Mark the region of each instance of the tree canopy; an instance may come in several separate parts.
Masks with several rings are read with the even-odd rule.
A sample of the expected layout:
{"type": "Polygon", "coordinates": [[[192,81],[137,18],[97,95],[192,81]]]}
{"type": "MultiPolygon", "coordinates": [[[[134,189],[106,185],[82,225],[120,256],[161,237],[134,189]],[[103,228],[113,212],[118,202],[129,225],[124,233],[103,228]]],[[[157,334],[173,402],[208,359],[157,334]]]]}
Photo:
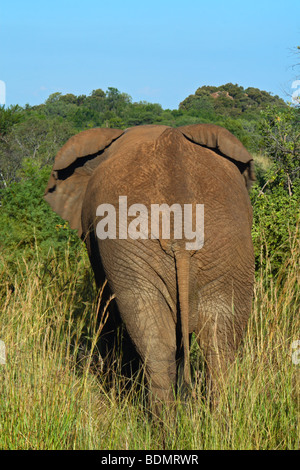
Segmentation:
{"type": "Polygon", "coordinates": [[[150,103],[145,101],[133,102],[131,96],[111,86],[105,92],[101,88],[92,91],[88,96],[82,95],[77,96],[71,93],[63,94],[59,92],[51,94],[44,103],[36,106],[12,106],[8,108],[0,107],[0,187],[18,179],[18,175],[24,159],[33,158],[41,165],[51,163],[59,147],[71,136],[82,130],[97,127],[125,128],[145,124],[157,124],[170,125],[174,127],[202,122],[214,123],[225,127],[240,139],[251,152],[259,151],[263,145],[259,124],[261,111],[275,105],[281,109],[287,109],[287,104],[279,97],[252,87],[245,89],[241,86],[229,83],[219,87],[211,86],[203,86],[197,89],[195,94],[188,96],[175,110],[165,109],[158,103],[150,103]]]}

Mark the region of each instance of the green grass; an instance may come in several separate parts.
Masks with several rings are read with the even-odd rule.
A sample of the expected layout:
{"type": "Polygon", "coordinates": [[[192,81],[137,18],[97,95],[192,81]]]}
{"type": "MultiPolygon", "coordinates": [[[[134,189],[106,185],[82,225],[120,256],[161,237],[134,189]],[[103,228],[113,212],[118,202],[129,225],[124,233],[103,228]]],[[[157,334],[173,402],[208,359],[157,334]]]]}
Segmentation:
{"type": "MultiPolygon", "coordinates": [[[[113,388],[107,388],[101,369],[101,359],[97,351],[97,338],[99,333],[95,319],[98,307],[87,257],[82,250],[71,260],[68,250],[63,261],[50,254],[46,263],[39,260],[38,254],[30,261],[18,262],[14,269],[2,259],[0,277],[0,339],[6,343],[7,365],[0,365],[0,449],[145,449],[149,450],[214,449],[299,449],[299,415],[300,365],[293,364],[291,344],[299,338],[299,241],[297,237],[290,242],[291,254],[275,280],[270,274],[272,260],[267,260],[267,268],[257,275],[252,313],[241,349],[224,383],[220,385],[220,402],[216,409],[211,410],[202,392],[201,373],[197,374],[192,396],[186,403],[177,402],[175,410],[165,408],[163,420],[152,420],[144,406],[143,391],[133,386],[129,391],[124,392],[124,380],[116,374],[113,388]],[[82,346],[88,338],[90,348],[82,346]]],[[[195,348],[192,355],[194,368],[198,354],[195,348]]]]}

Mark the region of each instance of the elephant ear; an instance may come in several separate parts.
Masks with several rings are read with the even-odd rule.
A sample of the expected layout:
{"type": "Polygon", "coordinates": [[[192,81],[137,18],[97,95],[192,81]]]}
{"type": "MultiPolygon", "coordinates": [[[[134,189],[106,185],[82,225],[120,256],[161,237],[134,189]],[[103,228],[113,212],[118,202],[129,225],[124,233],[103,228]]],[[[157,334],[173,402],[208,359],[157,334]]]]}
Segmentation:
{"type": "Polygon", "coordinates": [[[70,223],[71,229],[78,229],[78,235],[82,236],[81,215],[81,211],[83,199],[89,179],[97,166],[103,161],[106,148],[115,140],[123,134],[123,130],[106,128],[94,128],[80,133],[70,138],[62,148],[57,153],[52,170],[44,196],[45,200],[49,203],[53,210],[70,223]]]}
{"type": "Polygon", "coordinates": [[[232,161],[238,168],[245,179],[245,183],[249,191],[252,184],[255,180],[254,163],[253,158],[240,141],[226,129],[220,126],[209,124],[196,124],[194,125],[183,126],[178,128],[183,134],[187,138],[193,142],[200,145],[211,149],[215,151],[219,154],[232,161]]]}

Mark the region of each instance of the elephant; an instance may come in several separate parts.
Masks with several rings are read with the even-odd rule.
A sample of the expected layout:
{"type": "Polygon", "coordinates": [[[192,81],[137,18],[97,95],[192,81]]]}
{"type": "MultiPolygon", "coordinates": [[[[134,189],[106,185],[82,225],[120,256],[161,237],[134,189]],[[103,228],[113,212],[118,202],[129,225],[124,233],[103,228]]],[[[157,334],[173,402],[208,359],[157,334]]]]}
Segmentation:
{"type": "Polygon", "coordinates": [[[190,342],[193,333],[205,358],[207,390],[213,393],[218,390],[219,379],[226,376],[243,336],[251,310],[254,278],[254,253],[251,235],[252,213],[249,191],[255,178],[253,158],[239,140],[225,128],[210,124],[194,124],[175,128],[163,125],[143,125],[126,129],[96,128],[83,131],[70,138],[57,153],[44,197],[53,209],[74,228],[85,242],[98,289],[107,280],[109,292],[115,297],[116,312],[111,314],[103,328],[102,341],[107,355],[115,343],[116,325],[122,323],[131,342],[134,353],[142,362],[150,389],[157,402],[172,402],[180,381],[182,386],[191,387],[190,342]],[[195,209],[202,208],[202,243],[187,248],[187,234],[175,235],[175,207],[190,207],[191,224],[195,228],[197,223],[195,209]],[[149,211],[163,205],[169,208],[170,231],[163,237],[162,226],[154,237],[137,230],[145,221],[134,217],[142,206],[149,211]],[[109,232],[99,237],[99,224],[112,206],[115,211],[115,216],[120,225],[111,237],[109,232]],[[121,196],[132,210],[127,213],[134,236],[130,237],[120,222],[124,215],[119,204],[121,196]]]}

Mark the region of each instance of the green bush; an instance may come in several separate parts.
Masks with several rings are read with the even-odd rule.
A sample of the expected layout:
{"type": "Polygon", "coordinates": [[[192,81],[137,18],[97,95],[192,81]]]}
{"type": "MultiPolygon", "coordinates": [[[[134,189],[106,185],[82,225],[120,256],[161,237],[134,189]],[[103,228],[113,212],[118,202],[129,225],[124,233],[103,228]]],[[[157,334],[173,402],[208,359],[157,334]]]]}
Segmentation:
{"type": "Polygon", "coordinates": [[[290,243],[296,233],[297,227],[299,222],[300,188],[298,187],[291,197],[281,185],[270,191],[263,193],[258,185],[252,190],[251,196],[253,207],[253,222],[252,235],[254,244],[256,264],[256,269],[259,274],[261,268],[265,268],[266,259],[270,259],[273,275],[277,273],[279,269],[291,254],[290,243]]]}
{"type": "Polygon", "coordinates": [[[276,167],[276,179],[279,184],[283,184],[288,190],[290,195],[293,191],[293,187],[300,184],[300,135],[299,131],[300,119],[300,109],[289,105],[288,107],[283,109],[275,107],[271,108],[269,107],[261,113],[262,118],[260,122],[260,132],[262,136],[265,151],[274,162],[276,167]]]}
{"type": "Polygon", "coordinates": [[[269,257],[271,264],[271,273],[276,274],[281,266],[292,256],[292,248],[291,241],[295,236],[299,224],[300,190],[300,158],[299,109],[289,106],[285,108],[269,107],[261,113],[261,119],[259,127],[262,144],[272,164],[270,168],[264,171],[259,167],[258,178],[258,184],[253,188],[251,196],[254,213],[253,236],[256,258],[256,267],[265,267],[265,258],[269,257]]]}

